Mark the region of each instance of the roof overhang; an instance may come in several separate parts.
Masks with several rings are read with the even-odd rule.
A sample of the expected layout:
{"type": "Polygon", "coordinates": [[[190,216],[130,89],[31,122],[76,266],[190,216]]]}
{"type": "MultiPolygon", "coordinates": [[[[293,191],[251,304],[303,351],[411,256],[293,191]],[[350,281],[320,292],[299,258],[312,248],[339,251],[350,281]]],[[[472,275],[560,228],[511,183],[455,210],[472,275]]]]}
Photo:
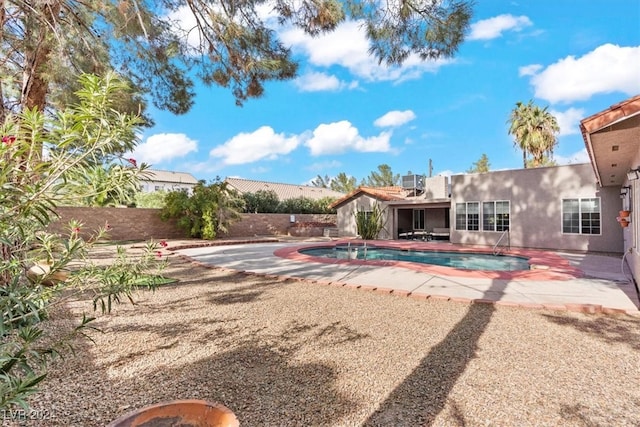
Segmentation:
{"type": "Polygon", "coordinates": [[[436,208],[439,207],[449,207],[451,204],[451,199],[446,198],[444,199],[413,199],[386,201],[385,205],[401,208],[404,207],[411,208],[415,208],[419,206],[424,206],[436,208]]]}
{"type": "Polygon", "coordinates": [[[638,166],[632,163],[640,151],[640,95],[638,95],[582,120],[580,123],[580,127],[596,178],[600,186],[622,186],[626,178],[626,174],[629,170],[638,166]]]}
{"type": "Polygon", "coordinates": [[[380,202],[385,203],[394,200],[401,200],[405,199],[401,196],[387,191],[382,191],[373,187],[372,188],[366,187],[359,187],[341,198],[335,201],[329,205],[329,208],[338,208],[343,205],[353,200],[358,198],[363,195],[370,197],[380,202]]]}

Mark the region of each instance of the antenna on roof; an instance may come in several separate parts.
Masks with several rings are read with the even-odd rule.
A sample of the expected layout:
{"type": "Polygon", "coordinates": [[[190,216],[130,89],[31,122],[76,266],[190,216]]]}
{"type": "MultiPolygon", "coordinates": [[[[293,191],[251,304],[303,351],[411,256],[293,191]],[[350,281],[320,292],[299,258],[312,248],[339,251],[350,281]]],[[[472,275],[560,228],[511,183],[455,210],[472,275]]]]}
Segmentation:
{"type": "Polygon", "coordinates": [[[429,176],[431,179],[432,175],[433,168],[432,163],[432,159],[429,159],[429,168],[428,166],[429,172],[429,176]]]}

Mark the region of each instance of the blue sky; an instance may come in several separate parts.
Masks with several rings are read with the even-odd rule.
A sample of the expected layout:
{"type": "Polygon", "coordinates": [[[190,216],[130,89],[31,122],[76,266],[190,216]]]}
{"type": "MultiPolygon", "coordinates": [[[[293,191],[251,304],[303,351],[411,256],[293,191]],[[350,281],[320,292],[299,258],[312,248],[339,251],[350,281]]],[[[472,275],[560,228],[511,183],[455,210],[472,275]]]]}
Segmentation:
{"type": "Polygon", "coordinates": [[[300,63],[299,76],[295,80],[266,84],[266,96],[237,107],[229,90],[198,85],[195,105],[188,114],[178,116],[151,108],[150,114],[157,124],[145,131],[133,156],[157,169],[191,172],[196,178],[207,180],[229,176],[302,185],[319,175],[335,176],[342,171],[360,180],[385,162],[396,173],[427,173],[430,158],[434,175],[463,173],[485,152],[493,170],[522,168],[522,156],[507,133],[506,121],[516,102],[532,100],[540,106],[548,106],[562,127],[555,158],[560,164],[589,162],[579,130],[579,121],[612,105],[640,93],[640,0],[556,0],[524,1],[478,0],[467,38],[454,58],[429,62],[411,59],[401,67],[386,68],[367,55],[367,44],[357,22],[345,22],[333,34],[313,39],[292,28],[278,28],[280,38],[291,47],[300,63]]]}

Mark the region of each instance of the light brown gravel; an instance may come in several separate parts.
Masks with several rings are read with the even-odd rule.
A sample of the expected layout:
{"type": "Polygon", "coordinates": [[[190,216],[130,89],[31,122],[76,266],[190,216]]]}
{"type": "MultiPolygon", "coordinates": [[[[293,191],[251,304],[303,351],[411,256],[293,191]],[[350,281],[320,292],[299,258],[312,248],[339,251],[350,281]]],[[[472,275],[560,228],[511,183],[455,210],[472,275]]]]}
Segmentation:
{"type": "MultiPolygon", "coordinates": [[[[168,275],[180,279],[180,283],[137,295],[137,305],[122,304],[95,323],[104,333],[91,333],[95,342],[77,341],[75,354],[55,363],[41,393],[32,400],[33,409],[51,413],[52,419],[33,421],[31,425],[102,427],[125,412],[162,401],[189,398],[206,399],[224,404],[235,413],[243,426],[640,426],[640,319],[628,316],[601,316],[422,300],[295,281],[280,281],[198,267],[174,257],[168,275]]],[[[91,312],[88,301],[77,301],[54,313],[50,328],[68,324],[71,313],[91,312]]]]}

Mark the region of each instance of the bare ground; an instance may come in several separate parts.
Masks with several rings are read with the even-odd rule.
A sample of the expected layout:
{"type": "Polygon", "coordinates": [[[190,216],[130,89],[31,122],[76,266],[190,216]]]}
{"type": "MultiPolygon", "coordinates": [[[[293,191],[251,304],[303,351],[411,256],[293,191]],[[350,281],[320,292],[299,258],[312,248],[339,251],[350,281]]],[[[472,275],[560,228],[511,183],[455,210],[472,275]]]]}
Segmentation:
{"type": "MultiPolygon", "coordinates": [[[[128,411],[162,401],[195,398],[222,403],[236,414],[242,426],[640,426],[640,318],[529,310],[416,299],[296,281],[282,281],[196,266],[178,258],[172,258],[167,275],[180,279],[179,283],[136,295],[137,305],[123,304],[94,323],[103,331],[90,334],[95,342],[80,340],[75,343],[76,354],[55,362],[40,394],[32,399],[34,413],[49,418],[34,420],[28,425],[101,427],[128,411]]],[[[66,326],[82,312],[93,313],[89,301],[79,299],[55,311],[49,326],[52,330],[66,326]]]]}

